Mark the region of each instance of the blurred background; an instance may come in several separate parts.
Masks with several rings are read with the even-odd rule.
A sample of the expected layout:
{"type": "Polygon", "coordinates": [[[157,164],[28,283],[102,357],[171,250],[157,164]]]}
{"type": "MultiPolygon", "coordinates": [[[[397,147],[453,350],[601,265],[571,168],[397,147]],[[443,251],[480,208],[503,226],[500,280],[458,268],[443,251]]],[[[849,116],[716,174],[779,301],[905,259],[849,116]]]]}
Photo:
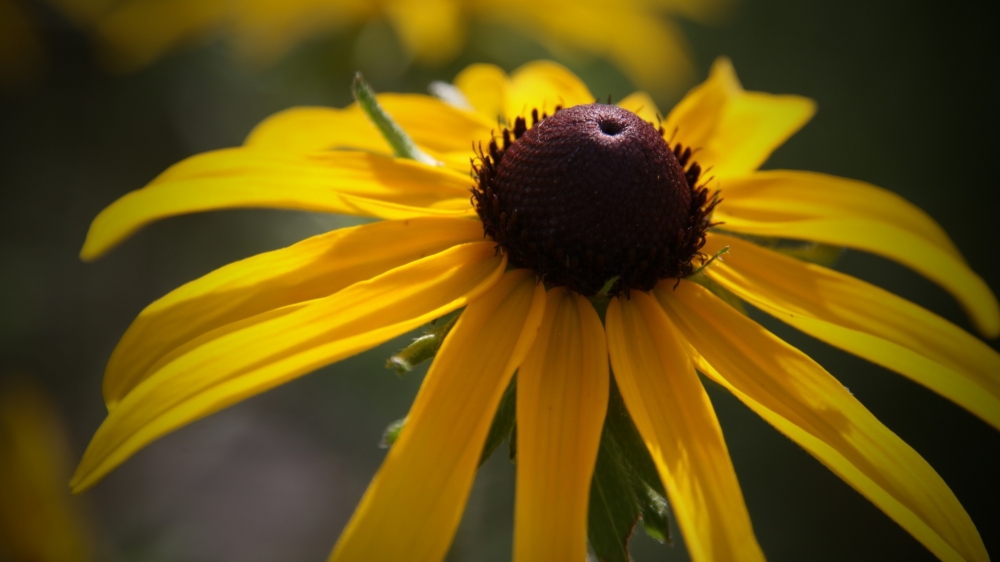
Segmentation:
{"type": "MultiPolygon", "coordinates": [[[[937,218],[990,286],[1000,291],[998,180],[991,168],[1000,152],[1000,57],[994,19],[986,2],[941,3],[849,0],[828,3],[779,0],[641,5],[633,14],[600,13],[541,17],[522,2],[497,3],[482,15],[463,13],[449,29],[406,28],[407,12],[361,10],[348,17],[306,15],[316,26],[274,39],[265,53],[255,53],[234,14],[144,14],[161,27],[129,39],[113,29],[132,29],[127,12],[118,24],[93,19],[106,2],[0,0],[0,392],[41,402],[64,436],[63,483],[106,413],[100,394],[103,367],[118,339],[141,308],[169,291],[226,263],[351,223],[352,219],[281,211],[232,211],[176,218],[148,227],[97,263],[85,265],[76,258],[89,223],[102,208],[190,154],[239,144],[257,121],[293,105],[347,105],[352,73],[360,69],[379,91],[425,92],[431,80],[449,80],[469,62],[493,62],[509,70],[535,58],[555,58],[581,75],[596,96],[620,99],[640,86],[652,91],[664,112],[706,73],[715,56],[729,55],[747,89],[807,95],[820,104],[816,118],[772,157],[765,167],[814,170],[868,181],[899,193],[937,218]],[[631,24],[652,26],[658,40],[645,44],[631,39],[631,24]],[[444,46],[421,48],[420,33],[443,39],[444,46]],[[583,29],[564,29],[575,18],[593,18],[583,29]],[[144,57],[122,58],[131,49],[144,57]]],[[[387,424],[405,415],[426,369],[400,377],[384,367],[385,359],[409,341],[404,338],[326,368],[186,427],[151,445],[82,497],[55,499],[96,561],[323,561],[385,454],[377,445],[387,424]]],[[[866,500],[730,396],[714,387],[708,388],[722,423],[759,540],[771,560],[932,560],[926,550],[866,500]]],[[[992,556],[1000,558],[1000,433],[915,383],[811,339],[756,313],[754,317],[823,364],[884,422],[924,456],[950,485],[975,522],[992,556]]],[[[514,466],[498,453],[481,470],[448,560],[510,560],[514,466]]],[[[847,252],[836,266],[923,305],[971,331],[956,303],[940,289],[900,266],[858,252],[847,252]]],[[[636,561],[688,559],[676,528],[674,547],[659,545],[637,531],[632,544],[636,561]]]]}

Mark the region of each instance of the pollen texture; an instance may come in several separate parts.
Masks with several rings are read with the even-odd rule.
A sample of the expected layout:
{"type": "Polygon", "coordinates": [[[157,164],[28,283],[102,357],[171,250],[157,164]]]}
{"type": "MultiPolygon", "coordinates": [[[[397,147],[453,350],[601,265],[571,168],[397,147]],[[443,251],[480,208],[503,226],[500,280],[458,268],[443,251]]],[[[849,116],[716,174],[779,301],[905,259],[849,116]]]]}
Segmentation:
{"type": "Polygon", "coordinates": [[[696,187],[701,168],[691,161],[691,149],[671,148],[658,129],[627,110],[612,105],[590,104],[559,110],[550,117],[534,113],[530,130],[522,118],[480,153],[473,170],[478,182],[472,196],[487,235],[497,241],[513,266],[532,269],[550,285],[564,285],[584,295],[595,295],[611,278],[619,278],[611,293],[651,289],[659,279],[679,278],[691,273],[691,262],[703,244],[712,204],[707,203],[707,189],[696,187]]]}

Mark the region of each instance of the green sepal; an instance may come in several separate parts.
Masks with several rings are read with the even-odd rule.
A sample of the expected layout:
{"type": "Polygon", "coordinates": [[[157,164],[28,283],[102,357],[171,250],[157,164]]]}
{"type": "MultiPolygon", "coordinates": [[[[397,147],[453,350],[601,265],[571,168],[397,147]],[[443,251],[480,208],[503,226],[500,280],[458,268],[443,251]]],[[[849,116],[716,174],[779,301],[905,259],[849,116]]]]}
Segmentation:
{"type": "Polygon", "coordinates": [[[384,431],[379,447],[388,449],[397,441],[400,433],[406,423],[407,419],[406,416],[389,424],[384,431]]]}
{"type": "Polygon", "coordinates": [[[479,462],[480,467],[487,460],[503,441],[512,435],[516,420],[516,374],[505,390],[491,425],[479,462]]]}
{"type": "Polygon", "coordinates": [[[628,542],[637,523],[642,520],[644,530],[654,539],[664,543],[670,541],[665,492],[654,463],[626,408],[616,385],[612,378],[608,407],[591,485],[588,513],[588,538],[598,560],[605,562],[629,562],[628,542]]]}
{"type": "Polygon", "coordinates": [[[421,363],[435,356],[445,338],[457,320],[459,313],[454,313],[435,320],[427,330],[425,334],[417,338],[408,346],[392,356],[387,360],[386,367],[395,370],[398,375],[404,375],[421,363]]]}
{"type": "Polygon", "coordinates": [[[379,104],[374,91],[365,81],[359,71],[355,76],[352,86],[352,94],[362,110],[388,143],[396,157],[411,159],[432,166],[441,166],[442,164],[419,148],[406,133],[379,104]]]}

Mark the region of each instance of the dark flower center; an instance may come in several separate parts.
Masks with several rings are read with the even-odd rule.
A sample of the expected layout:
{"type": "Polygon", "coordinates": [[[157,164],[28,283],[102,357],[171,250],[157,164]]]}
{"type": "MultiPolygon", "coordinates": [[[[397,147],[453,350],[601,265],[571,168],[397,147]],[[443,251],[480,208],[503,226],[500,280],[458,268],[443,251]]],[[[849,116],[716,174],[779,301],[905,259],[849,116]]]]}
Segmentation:
{"type": "Polygon", "coordinates": [[[486,234],[499,244],[513,266],[530,268],[551,285],[563,285],[584,295],[596,294],[609,280],[618,277],[611,294],[633,289],[650,290],[659,279],[684,277],[692,272],[691,262],[703,244],[712,203],[706,205],[707,189],[695,187],[701,171],[697,163],[689,163],[691,151],[678,145],[672,150],[658,129],[627,110],[609,105],[589,104],[556,111],[550,118],[533,113],[534,125],[529,131],[523,118],[516,121],[513,130],[503,130],[502,147],[492,140],[486,153],[481,150],[474,171],[478,184],[472,195],[486,234]]]}

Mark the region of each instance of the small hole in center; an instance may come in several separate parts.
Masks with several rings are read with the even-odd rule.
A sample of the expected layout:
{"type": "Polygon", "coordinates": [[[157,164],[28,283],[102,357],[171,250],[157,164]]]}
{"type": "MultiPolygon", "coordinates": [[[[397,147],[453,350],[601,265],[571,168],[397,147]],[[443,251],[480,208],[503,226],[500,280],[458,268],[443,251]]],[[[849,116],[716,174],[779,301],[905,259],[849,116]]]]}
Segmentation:
{"type": "Polygon", "coordinates": [[[616,121],[608,119],[602,119],[599,123],[599,127],[601,131],[605,134],[610,136],[614,136],[621,132],[623,128],[622,124],[616,121]]]}

